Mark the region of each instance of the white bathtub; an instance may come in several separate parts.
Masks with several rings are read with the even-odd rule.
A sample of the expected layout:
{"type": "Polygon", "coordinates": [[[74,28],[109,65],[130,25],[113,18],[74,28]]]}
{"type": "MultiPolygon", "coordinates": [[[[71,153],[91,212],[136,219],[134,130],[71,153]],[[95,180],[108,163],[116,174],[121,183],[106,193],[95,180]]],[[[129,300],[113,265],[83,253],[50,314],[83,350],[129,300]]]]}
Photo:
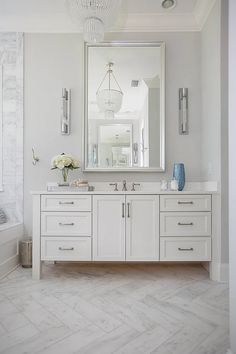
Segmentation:
{"type": "Polygon", "coordinates": [[[19,239],[23,237],[23,223],[12,223],[8,222],[0,225],[0,279],[6,275],[14,269],[19,263],[19,256],[18,243],[19,239]]]}

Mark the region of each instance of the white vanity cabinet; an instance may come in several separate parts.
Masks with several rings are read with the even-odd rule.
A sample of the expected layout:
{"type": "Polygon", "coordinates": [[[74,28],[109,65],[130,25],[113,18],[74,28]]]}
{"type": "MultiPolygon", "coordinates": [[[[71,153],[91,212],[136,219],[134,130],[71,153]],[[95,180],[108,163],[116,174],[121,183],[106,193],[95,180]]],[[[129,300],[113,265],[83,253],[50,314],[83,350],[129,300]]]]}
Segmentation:
{"type": "Polygon", "coordinates": [[[126,198],[126,261],[159,261],[159,196],[155,195],[127,195],[126,198]]]}
{"type": "Polygon", "coordinates": [[[211,261],[211,255],[212,211],[211,200],[211,195],[185,195],[181,196],[177,195],[160,195],[160,261],[211,261]]]}
{"type": "Polygon", "coordinates": [[[155,195],[100,195],[93,197],[93,260],[98,261],[155,261],[159,260],[159,197],[155,195]]]}
{"type": "Polygon", "coordinates": [[[33,277],[38,280],[41,275],[41,261],[92,261],[91,241],[92,235],[92,195],[45,194],[33,195],[33,277]]]}
{"type": "Polygon", "coordinates": [[[40,279],[41,273],[41,261],[115,261],[137,262],[150,261],[154,262],[161,261],[211,261],[212,207],[212,198],[211,194],[167,193],[118,192],[98,193],[57,193],[38,192],[33,194],[33,278],[40,279]]]}
{"type": "Polygon", "coordinates": [[[95,195],[93,198],[93,261],[125,261],[125,195],[95,195]]]}

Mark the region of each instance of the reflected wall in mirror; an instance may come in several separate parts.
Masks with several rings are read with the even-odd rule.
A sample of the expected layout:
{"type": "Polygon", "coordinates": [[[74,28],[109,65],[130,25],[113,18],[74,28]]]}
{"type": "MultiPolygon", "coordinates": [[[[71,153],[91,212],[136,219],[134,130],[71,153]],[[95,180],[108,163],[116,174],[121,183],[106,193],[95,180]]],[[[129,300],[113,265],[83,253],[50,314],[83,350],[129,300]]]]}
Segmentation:
{"type": "Polygon", "coordinates": [[[85,112],[84,151],[85,171],[164,171],[165,164],[165,43],[113,43],[85,44],[85,112]]]}

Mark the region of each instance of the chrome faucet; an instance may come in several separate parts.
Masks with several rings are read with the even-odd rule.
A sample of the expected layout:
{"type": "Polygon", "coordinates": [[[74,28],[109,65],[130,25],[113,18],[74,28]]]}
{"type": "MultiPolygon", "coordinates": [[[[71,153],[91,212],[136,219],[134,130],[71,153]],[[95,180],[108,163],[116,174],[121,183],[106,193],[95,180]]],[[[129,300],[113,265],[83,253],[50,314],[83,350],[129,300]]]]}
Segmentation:
{"type": "Polygon", "coordinates": [[[127,185],[126,180],[123,180],[123,184],[122,191],[127,191],[127,185]]]}
{"type": "Polygon", "coordinates": [[[132,187],[131,191],[135,191],[135,186],[140,186],[140,183],[132,183],[132,187]]]}
{"type": "Polygon", "coordinates": [[[117,189],[118,184],[116,183],[111,183],[108,185],[113,186],[114,186],[114,191],[118,191],[118,187],[117,189]]]}

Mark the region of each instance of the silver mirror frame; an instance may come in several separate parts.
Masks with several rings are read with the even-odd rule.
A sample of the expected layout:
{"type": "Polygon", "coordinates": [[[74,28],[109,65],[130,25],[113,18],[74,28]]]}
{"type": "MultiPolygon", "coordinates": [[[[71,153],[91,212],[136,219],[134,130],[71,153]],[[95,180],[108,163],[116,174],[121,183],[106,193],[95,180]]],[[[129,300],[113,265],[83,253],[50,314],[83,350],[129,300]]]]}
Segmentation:
{"type": "Polygon", "coordinates": [[[105,42],[97,44],[93,44],[85,43],[84,46],[84,107],[83,134],[82,140],[83,142],[83,168],[82,168],[84,172],[165,172],[165,76],[166,78],[165,69],[165,42],[144,42],[112,41],[110,42],[105,42]],[[134,46],[147,47],[160,47],[161,51],[161,71],[163,80],[161,82],[161,87],[160,108],[161,112],[160,125],[160,167],[156,168],[149,168],[145,167],[131,168],[91,168],[87,167],[88,159],[88,52],[89,48],[94,47],[117,47],[119,46],[130,47],[134,46]]]}

